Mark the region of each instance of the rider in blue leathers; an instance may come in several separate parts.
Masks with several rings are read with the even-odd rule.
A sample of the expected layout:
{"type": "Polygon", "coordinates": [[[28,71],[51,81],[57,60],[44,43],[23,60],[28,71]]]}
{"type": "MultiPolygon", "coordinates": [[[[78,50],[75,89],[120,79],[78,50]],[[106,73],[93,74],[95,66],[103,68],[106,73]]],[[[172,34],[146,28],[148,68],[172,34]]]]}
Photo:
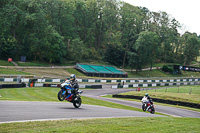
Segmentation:
{"type": "Polygon", "coordinates": [[[70,77],[70,83],[72,88],[74,88],[74,91],[71,92],[75,94],[78,90],[79,88],[79,86],[77,82],[75,74],[71,74],[70,77]]]}

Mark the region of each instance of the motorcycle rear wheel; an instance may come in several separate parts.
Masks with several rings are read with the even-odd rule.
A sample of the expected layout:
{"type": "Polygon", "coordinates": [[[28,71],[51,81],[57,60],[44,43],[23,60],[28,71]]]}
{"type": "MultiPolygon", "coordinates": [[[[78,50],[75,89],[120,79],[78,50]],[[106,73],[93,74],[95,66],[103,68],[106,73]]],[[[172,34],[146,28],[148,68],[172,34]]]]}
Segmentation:
{"type": "Polygon", "coordinates": [[[61,94],[64,92],[61,90],[58,92],[58,100],[62,101],[65,100],[66,96],[66,95],[61,94]]]}
{"type": "Polygon", "coordinates": [[[155,113],[155,108],[152,108],[150,113],[153,114],[155,113]]]}
{"type": "Polygon", "coordinates": [[[81,105],[82,101],[80,97],[78,97],[74,99],[73,104],[75,108],[79,108],[81,105]]]}

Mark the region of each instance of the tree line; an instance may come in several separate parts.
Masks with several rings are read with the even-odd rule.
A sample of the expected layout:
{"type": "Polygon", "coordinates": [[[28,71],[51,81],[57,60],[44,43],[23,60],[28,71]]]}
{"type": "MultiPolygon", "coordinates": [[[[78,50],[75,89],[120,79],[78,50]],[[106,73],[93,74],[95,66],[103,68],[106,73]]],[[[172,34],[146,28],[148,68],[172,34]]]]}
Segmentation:
{"type": "Polygon", "coordinates": [[[125,65],[138,70],[147,65],[151,66],[156,62],[167,62],[185,64],[185,65],[189,64],[199,56],[200,44],[200,37],[195,33],[186,32],[182,35],[179,34],[178,29],[182,27],[177,20],[165,12],[153,12],[144,7],[139,7],[128,4],[119,0],[0,0],[0,58],[5,59],[11,57],[17,60],[22,56],[26,56],[28,60],[46,61],[50,63],[60,63],[66,61],[80,62],[94,60],[103,60],[117,66],[121,66],[124,67],[125,65]]]}

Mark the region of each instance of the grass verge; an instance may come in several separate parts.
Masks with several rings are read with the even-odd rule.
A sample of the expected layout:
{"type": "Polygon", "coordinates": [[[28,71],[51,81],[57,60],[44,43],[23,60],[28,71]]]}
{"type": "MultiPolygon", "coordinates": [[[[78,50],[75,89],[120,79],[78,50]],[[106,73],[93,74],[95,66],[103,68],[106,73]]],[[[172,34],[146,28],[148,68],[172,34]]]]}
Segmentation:
{"type": "Polygon", "coordinates": [[[200,87],[198,86],[182,86],[178,87],[167,87],[164,89],[158,89],[150,90],[146,89],[146,91],[139,91],[141,92],[135,91],[123,93],[120,94],[122,95],[129,95],[144,96],[145,93],[147,93],[153,98],[158,98],[162,99],[171,100],[187,102],[195,103],[200,104],[200,87]]]}
{"type": "Polygon", "coordinates": [[[198,72],[194,72],[182,71],[182,74],[175,75],[169,74],[167,74],[162,71],[158,69],[155,69],[151,71],[150,70],[138,72],[132,71],[133,72],[128,71],[130,72],[126,72],[128,73],[128,77],[131,78],[142,77],[140,78],[145,77],[146,79],[146,77],[150,78],[148,77],[199,77],[200,75],[198,72]]]}
{"type": "Polygon", "coordinates": [[[134,117],[136,118],[114,118],[94,119],[90,119],[70,120],[48,121],[30,122],[16,123],[12,123],[0,124],[0,132],[9,133],[13,133],[18,132],[23,133],[27,132],[32,133],[43,132],[47,132],[51,133],[56,132],[61,132],[82,133],[100,133],[98,132],[107,133],[123,133],[127,132],[136,133],[150,132],[159,133],[175,133],[173,132],[182,133],[187,133],[189,132],[196,133],[200,131],[200,119],[196,118],[176,118],[172,117],[162,118],[153,118],[155,117],[149,118],[140,118],[134,117]]]}

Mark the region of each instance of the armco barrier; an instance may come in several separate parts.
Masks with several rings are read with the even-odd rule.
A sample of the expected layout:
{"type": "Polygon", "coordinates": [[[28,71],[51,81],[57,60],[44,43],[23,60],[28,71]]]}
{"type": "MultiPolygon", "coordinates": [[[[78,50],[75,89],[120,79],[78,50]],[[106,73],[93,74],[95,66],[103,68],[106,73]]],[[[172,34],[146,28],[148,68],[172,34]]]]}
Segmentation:
{"type": "MultiPolygon", "coordinates": [[[[176,105],[189,107],[196,108],[200,109],[200,104],[186,102],[178,101],[166,100],[164,99],[152,98],[154,102],[156,102],[170,104],[176,105]]],[[[125,98],[134,99],[138,99],[140,100],[144,97],[140,96],[128,95],[114,95],[111,97],[120,98],[125,98]]]]}
{"type": "Polygon", "coordinates": [[[7,88],[19,88],[26,87],[26,84],[24,83],[20,83],[22,84],[2,84],[0,85],[0,89],[7,88]]]}

